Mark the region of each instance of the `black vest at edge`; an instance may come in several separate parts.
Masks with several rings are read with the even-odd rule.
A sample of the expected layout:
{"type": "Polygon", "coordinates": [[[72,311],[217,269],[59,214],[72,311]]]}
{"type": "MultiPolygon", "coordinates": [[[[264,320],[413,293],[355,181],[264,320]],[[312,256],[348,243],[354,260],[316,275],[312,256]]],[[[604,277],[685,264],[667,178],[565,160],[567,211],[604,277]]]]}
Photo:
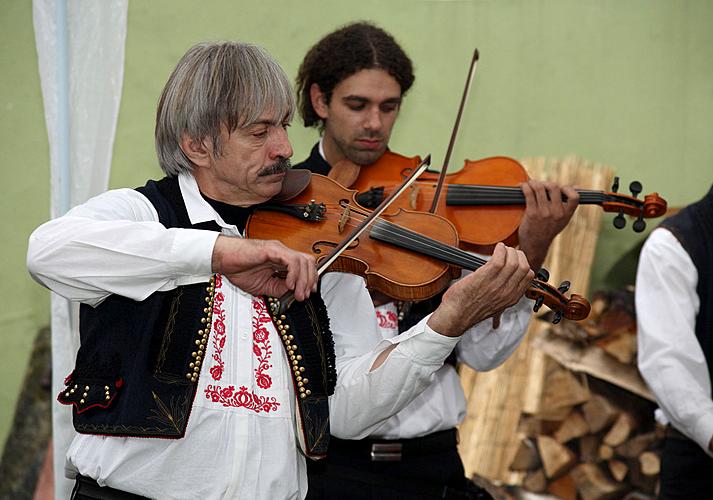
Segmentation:
{"type": "Polygon", "coordinates": [[[695,333],[704,353],[708,367],[712,387],[713,385],[713,186],[703,199],[686,207],[677,214],[665,220],[661,225],[673,233],[691,258],[697,270],[698,276],[697,292],[700,303],[700,307],[696,322],[696,328],[695,333]]]}

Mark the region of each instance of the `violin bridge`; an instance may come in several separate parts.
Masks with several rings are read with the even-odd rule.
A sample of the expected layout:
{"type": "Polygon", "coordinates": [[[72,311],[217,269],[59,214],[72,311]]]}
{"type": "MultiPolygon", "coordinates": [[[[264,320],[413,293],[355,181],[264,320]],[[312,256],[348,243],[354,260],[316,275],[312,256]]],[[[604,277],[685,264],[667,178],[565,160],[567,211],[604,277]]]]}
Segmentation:
{"type": "Polygon", "coordinates": [[[346,205],[342,214],[340,217],[338,225],[338,231],[340,235],[343,232],[346,225],[350,217],[350,209],[349,205],[346,205]]]}

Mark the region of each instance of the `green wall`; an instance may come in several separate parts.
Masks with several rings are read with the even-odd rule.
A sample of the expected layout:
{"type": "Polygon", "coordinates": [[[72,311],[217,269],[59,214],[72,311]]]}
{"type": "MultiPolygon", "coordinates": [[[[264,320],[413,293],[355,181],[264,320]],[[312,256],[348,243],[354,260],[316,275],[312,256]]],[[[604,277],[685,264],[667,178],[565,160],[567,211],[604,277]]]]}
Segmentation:
{"type": "MultiPolygon", "coordinates": [[[[605,0],[338,1],[262,2],[157,0],[129,3],[125,77],[110,185],[114,187],[142,185],[146,178],[159,176],[153,145],[153,118],[158,95],[172,67],[189,46],[201,40],[239,39],[264,45],[293,77],[304,53],[320,36],[351,20],[370,19],[394,34],[415,63],[417,81],[405,101],[391,144],[393,150],[409,155],[432,153],[435,165],[443,160],[473,47],[480,49],[480,62],[451,163],[454,169],[466,158],[475,159],[493,155],[562,157],[571,154],[613,166],[625,187],[632,180],[642,181],[644,192],[657,191],[674,207],[702,197],[713,180],[713,1],[605,0]]],[[[0,314],[0,333],[9,354],[0,366],[0,440],[5,437],[32,339],[38,326],[49,323],[49,295],[29,279],[24,268],[27,235],[49,214],[48,149],[39,87],[30,1],[6,0],[0,26],[0,62],[1,156],[6,187],[2,199],[3,268],[0,292],[5,306],[0,314]]],[[[615,231],[606,215],[596,257],[592,289],[619,285],[630,278],[614,264],[643,238],[630,230],[615,231]]],[[[297,161],[303,159],[318,136],[295,121],[290,131],[297,161]]]]}

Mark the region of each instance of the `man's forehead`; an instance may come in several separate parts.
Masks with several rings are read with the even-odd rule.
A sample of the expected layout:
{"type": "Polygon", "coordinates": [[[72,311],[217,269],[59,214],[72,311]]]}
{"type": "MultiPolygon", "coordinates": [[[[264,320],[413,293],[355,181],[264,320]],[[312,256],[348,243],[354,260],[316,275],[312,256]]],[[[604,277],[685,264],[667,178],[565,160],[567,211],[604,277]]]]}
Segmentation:
{"type": "Polygon", "coordinates": [[[400,85],[394,77],[384,70],[377,68],[372,69],[364,69],[357,72],[344,79],[335,87],[334,92],[342,99],[366,100],[371,101],[400,100],[402,94],[400,85]]]}
{"type": "Polygon", "coordinates": [[[282,116],[275,112],[271,110],[261,113],[256,119],[249,122],[246,121],[244,127],[242,128],[246,128],[257,125],[281,125],[290,120],[290,115],[289,113],[282,116]]]}

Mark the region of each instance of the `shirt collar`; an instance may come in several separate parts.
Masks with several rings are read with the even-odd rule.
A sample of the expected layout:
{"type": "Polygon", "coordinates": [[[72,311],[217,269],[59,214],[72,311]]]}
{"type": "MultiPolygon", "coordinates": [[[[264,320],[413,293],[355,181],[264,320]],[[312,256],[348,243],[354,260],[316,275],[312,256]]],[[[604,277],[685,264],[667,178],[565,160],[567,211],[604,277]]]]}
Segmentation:
{"type": "Polygon", "coordinates": [[[214,221],[220,226],[226,228],[235,228],[235,225],[227,224],[206,200],[201,196],[197,182],[192,174],[183,172],[178,177],[179,185],[189,218],[192,225],[209,221],[214,221]]]}
{"type": "Polygon", "coordinates": [[[326,161],[326,157],[325,155],[323,143],[324,139],[324,136],[321,136],[318,145],[318,150],[321,157],[326,161]]]}

